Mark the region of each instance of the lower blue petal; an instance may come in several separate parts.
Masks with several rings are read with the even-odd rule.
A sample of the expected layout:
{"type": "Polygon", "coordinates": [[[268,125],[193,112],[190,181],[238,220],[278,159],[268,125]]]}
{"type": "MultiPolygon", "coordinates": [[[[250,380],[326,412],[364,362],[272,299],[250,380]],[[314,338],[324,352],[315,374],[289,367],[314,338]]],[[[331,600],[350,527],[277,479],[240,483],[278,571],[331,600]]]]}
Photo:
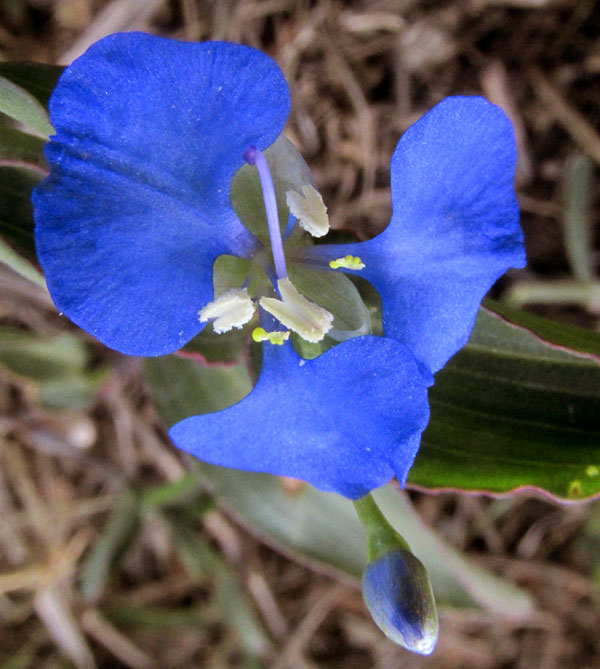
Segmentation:
{"type": "Polygon", "coordinates": [[[312,361],[301,360],[289,344],[280,347],[265,345],[262,372],[254,390],[241,402],[221,412],[190,417],[173,426],[168,434],[178,447],[209,463],[245,470],[266,472],[302,479],[325,491],[334,491],[354,500],[386,482],[395,474],[403,485],[420,444],[420,436],[428,421],[427,386],[412,355],[401,345],[390,339],[367,336],[350,340],[331,349],[312,361]]]}

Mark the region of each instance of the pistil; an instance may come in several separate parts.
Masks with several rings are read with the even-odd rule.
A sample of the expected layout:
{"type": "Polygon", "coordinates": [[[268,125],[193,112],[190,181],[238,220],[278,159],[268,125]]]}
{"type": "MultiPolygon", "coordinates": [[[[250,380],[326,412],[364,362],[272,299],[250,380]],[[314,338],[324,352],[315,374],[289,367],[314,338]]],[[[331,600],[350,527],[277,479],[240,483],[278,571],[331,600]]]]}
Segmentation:
{"type": "Polygon", "coordinates": [[[275,269],[278,279],[282,279],[287,277],[287,271],[284,254],[281,232],[279,222],[276,197],[273,182],[267,161],[262,152],[252,145],[244,152],[243,157],[249,165],[255,165],[258,171],[260,181],[263,195],[275,269]]]}
{"type": "MultiPolygon", "coordinates": [[[[288,278],[279,223],[275,191],[268,163],[265,157],[257,148],[252,146],[242,155],[248,164],[256,166],[260,180],[266,214],[277,281],[277,289],[282,299],[262,296],[259,300],[260,306],[282,323],[285,327],[293,330],[309,342],[320,342],[331,328],[334,318],[330,312],[309,300],[299,293],[288,278]]],[[[293,214],[297,216],[302,226],[318,236],[324,234],[328,228],[326,211],[320,196],[311,185],[302,189],[302,195],[288,190],[287,202],[293,214]]],[[[268,341],[281,345],[290,334],[281,332],[265,333],[261,328],[253,332],[254,341],[268,341]]]]}

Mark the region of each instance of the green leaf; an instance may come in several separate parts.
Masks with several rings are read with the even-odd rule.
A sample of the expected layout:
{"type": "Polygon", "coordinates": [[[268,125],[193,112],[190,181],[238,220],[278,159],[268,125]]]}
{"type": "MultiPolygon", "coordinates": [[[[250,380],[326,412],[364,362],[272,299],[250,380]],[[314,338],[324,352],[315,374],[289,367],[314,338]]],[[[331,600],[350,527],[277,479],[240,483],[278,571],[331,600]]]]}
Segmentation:
{"type": "MultiPolygon", "coordinates": [[[[140,507],[144,510],[160,507],[186,504],[191,500],[196,500],[200,492],[200,484],[195,476],[190,474],[173,481],[169,481],[163,484],[158,485],[146,488],[140,492],[140,507]]],[[[211,502],[206,500],[207,507],[211,502]]]]}
{"type": "Polygon", "coordinates": [[[164,412],[166,422],[170,425],[186,417],[197,414],[219,411],[239,401],[249,393],[253,385],[246,360],[231,364],[205,364],[194,359],[171,356],[145,359],[146,376],[153,390],[155,400],[164,412]]]}
{"type": "Polygon", "coordinates": [[[46,381],[40,384],[37,399],[41,406],[51,409],[69,409],[75,411],[87,410],[94,401],[98,387],[106,377],[106,371],[104,370],[99,374],[93,375],[78,373],[63,377],[46,381]]]}
{"type": "Polygon", "coordinates": [[[81,574],[81,588],[83,600],[87,603],[93,602],[100,598],[104,592],[114,566],[123,555],[136,535],[140,519],[138,501],[133,493],[126,493],[120,496],[118,504],[113,510],[99,537],[86,557],[83,564],[81,574]]]}
{"type": "Polygon", "coordinates": [[[6,62],[0,64],[0,76],[26,91],[32,96],[45,108],[47,108],[50,96],[58,80],[64,69],[62,66],[55,66],[31,62],[6,62]]]}
{"type": "Polygon", "coordinates": [[[94,401],[98,388],[105,380],[108,372],[108,368],[99,368],[91,372],[86,369],[89,359],[87,348],[80,338],[67,334],[47,336],[0,327],[0,369],[4,367],[13,373],[31,380],[37,384],[37,401],[41,406],[51,409],[69,409],[77,411],[88,408],[94,401]]]}
{"type": "Polygon", "coordinates": [[[508,323],[514,323],[517,328],[521,328],[529,332],[550,346],[561,348],[576,354],[585,354],[600,360],[600,334],[591,331],[586,329],[568,324],[559,323],[509,306],[492,300],[484,300],[484,309],[498,316],[508,323]]]}
{"type": "Polygon", "coordinates": [[[29,93],[11,80],[0,74],[0,112],[21,123],[38,133],[43,137],[47,137],[55,131],[49,121],[48,114],[43,106],[36,97],[29,93]]]}
{"type": "Polygon", "coordinates": [[[600,366],[596,359],[580,354],[597,350],[600,339],[597,335],[490,304],[495,311],[481,309],[470,343],[453,358],[438,375],[430,393],[432,414],[429,426],[423,436],[421,448],[409,476],[409,483],[426,488],[448,488],[495,493],[505,493],[521,487],[537,488],[559,499],[580,499],[600,494],[600,366]],[[578,344],[579,351],[569,347],[578,344]]]}
{"type": "Polygon", "coordinates": [[[38,170],[0,166],[0,235],[29,257],[35,258],[35,248],[33,236],[34,223],[33,218],[33,210],[31,202],[31,192],[43,176],[38,170]]]}
{"type": "Polygon", "coordinates": [[[39,172],[41,177],[48,175],[48,170],[43,153],[43,148],[46,142],[42,139],[16,129],[0,126],[0,166],[11,166],[22,167],[39,172]]]}
{"type": "MultiPolygon", "coordinates": [[[[205,605],[192,607],[186,605],[179,607],[172,607],[156,605],[135,605],[125,596],[113,597],[102,607],[103,614],[121,629],[133,626],[140,626],[147,632],[156,628],[164,633],[166,627],[173,628],[173,633],[179,632],[183,629],[192,628],[196,630],[203,630],[214,624],[205,605]]],[[[19,665],[19,669],[27,665],[19,665]]]]}
{"type": "Polygon", "coordinates": [[[88,354],[84,343],[77,337],[67,334],[51,336],[44,336],[18,331],[8,328],[0,328],[0,363],[14,373],[38,381],[48,381],[68,377],[81,372],[88,360],[88,354]]]}
{"type": "MultiPolygon", "coordinates": [[[[321,492],[306,484],[300,491],[286,492],[279,479],[270,475],[236,471],[199,462],[196,469],[215,492],[218,500],[246,525],[249,530],[267,538],[286,552],[325,568],[332,568],[359,579],[366,565],[366,545],[363,531],[352,503],[339,495],[321,492]]],[[[393,526],[405,539],[430,573],[436,598],[439,602],[463,606],[483,606],[498,613],[518,616],[530,613],[532,606],[529,596],[517,587],[478,566],[472,564],[422,523],[407,499],[390,485],[375,491],[374,497],[393,526]]]]}
{"type": "Polygon", "coordinates": [[[46,283],[42,274],[27,260],[17,253],[5,242],[0,237],[0,262],[4,264],[21,276],[41,287],[46,289],[46,283]]]}

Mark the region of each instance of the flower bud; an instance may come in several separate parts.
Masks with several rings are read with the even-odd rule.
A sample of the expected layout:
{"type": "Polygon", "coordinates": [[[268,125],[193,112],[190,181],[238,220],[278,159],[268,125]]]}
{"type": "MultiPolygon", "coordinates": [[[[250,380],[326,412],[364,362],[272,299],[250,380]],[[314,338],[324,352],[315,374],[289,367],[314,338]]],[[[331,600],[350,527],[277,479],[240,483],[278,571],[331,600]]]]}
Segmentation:
{"type": "Polygon", "coordinates": [[[374,621],[388,638],[410,651],[425,655],[431,654],[437,641],[438,633],[438,621],[434,598],[427,571],[421,562],[409,551],[399,548],[380,555],[370,562],[363,574],[362,587],[364,600],[374,621]]]}

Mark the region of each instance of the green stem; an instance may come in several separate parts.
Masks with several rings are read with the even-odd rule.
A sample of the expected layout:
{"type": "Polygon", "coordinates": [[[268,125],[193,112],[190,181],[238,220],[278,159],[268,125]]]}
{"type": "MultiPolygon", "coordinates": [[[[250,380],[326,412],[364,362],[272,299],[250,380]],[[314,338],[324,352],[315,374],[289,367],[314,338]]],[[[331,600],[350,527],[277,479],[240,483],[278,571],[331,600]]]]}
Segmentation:
{"type": "Polygon", "coordinates": [[[356,511],[365,531],[367,539],[367,550],[368,562],[371,562],[380,556],[392,550],[401,549],[412,553],[408,544],[389,523],[374,500],[371,493],[359,499],[354,501],[356,511]]]}

